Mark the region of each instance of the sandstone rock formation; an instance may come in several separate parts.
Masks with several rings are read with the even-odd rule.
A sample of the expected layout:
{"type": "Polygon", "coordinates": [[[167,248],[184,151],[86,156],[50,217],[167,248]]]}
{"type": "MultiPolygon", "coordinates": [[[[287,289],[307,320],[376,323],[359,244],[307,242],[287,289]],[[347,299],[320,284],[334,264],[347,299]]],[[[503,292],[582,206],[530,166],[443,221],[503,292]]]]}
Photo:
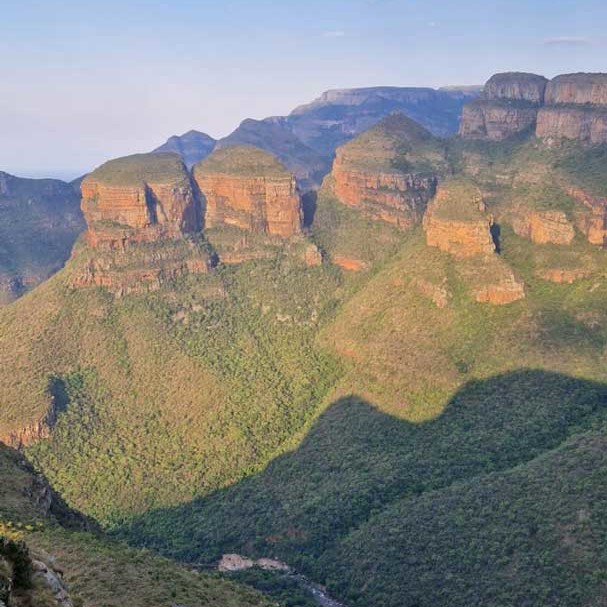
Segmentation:
{"type": "Polygon", "coordinates": [[[575,236],[575,230],[573,225],[569,220],[565,212],[557,210],[540,210],[526,212],[519,216],[513,223],[513,229],[518,235],[529,239],[536,244],[545,244],[550,243],[564,245],[569,245],[575,236]]]}
{"type": "Polygon", "coordinates": [[[429,246],[434,246],[459,258],[465,258],[480,255],[489,255],[495,253],[495,244],[491,235],[492,218],[486,212],[481,191],[475,186],[466,182],[455,181],[446,183],[440,186],[433,201],[429,204],[423,220],[423,224],[426,235],[426,241],[429,246]]]}
{"type": "Polygon", "coordinates": [[[301,201],[295,179],[276,158],[267,152],[251,146],[234,146],[217,150],[194,168],[194,179],[206,200],[205,227],[210,228],[225,226],[234,226],[244,230],[285,238],[301,233],[302,229],[302,214],[301,201]]]}
{"type": "Polygon", "coordinates": [[[492,76],[486,84],[481,97],[464,106],[459,131],[460,136],[467,139],[486,139],[494,141],[500,141],[518,133],[534,129],[538,111],[544,99],[544,93],[547,81],[543,76],[525,73],[502,73],[492,76]]]}
{"type": "Polygon", "coordinates": [[[577,227],[584,233],[591,244],[603,246],[607,243],[607,198],[593,196],[580,188],[570,186],[566,189],[567,193],[589,210],[589,214],[581,217],[577,227]]]}
{"type": "Polygon", "coordinates": [[[201,225],[201,207],[183,163],[176,154],[142,154],[108,161],[85,178],[82,183],[82,207],[88,227],[86,234],[87,249],[79,255],[79,269],[72,283],[77,287],[100,286],[106,287],[119,296],[134,292],[156,290],[166,281],[189,272],[195,273],[207,271],[211,264],[211,257],[197,235],[201,225]]]}
{"type": "Polygon", "coordinates": [[[175,154],[140,154],[109,161],[88,175],[81,184],[82,208],[88,227],[87,240],[93,247],[123,248],[127,242],[153,241],[178,237],[199,230],[201,221],[200,205],[195,196],[189,176],[180,158],[175,154]]]}
{"type": "Polygon", "coordinates": [[[548,83],[545,93],[545,101],[546,105],[561,105],[566,104],[607,106],[607,73],[576,73],[574,74],[566,74],[557,76],[548,83]]]}
{"type": "Polygon", "coordinates": [[[556,143],[562,139],[567,139],[594,144],[599,144],[607,142],[607,74],[576,73],[557,76],[547,86],[545,96],[545,105],[538,115],[536,135],[540,138],[550,143],[556,143]]]}
{"type": "MultiPolygon", "coordinates": [[[[477,186],[467,181],[450,181],[440,186],[434,199],[428,206],[423,222],[427,245],[436,247],[458,259],[459,263],[456,268],[462,279],[476,301],[498,305],[508,304],[525,297],[524,285],[514,274],[510,267],[496,254],[496,247],[491,231],[493,220],[487,213],[481,192],[477,186]]],[[[428,294],[437,306],[442,307],[448,305],[448,293],[430,289],[424,285],[416,284],[419,290],[428,294]]]]}
{"type": "Polygon", "coordinates": [[[384,221],[402,228],[408,228],[420,221],[428,201],[434,194],[437,182],[436,173],[442,170],[444,159],[440,144],[428,131],[402,114],[393,114],[377,125],[337,150],[332,173],[335,197],[345,205],[360,210],[371,219],[384,221]]]}

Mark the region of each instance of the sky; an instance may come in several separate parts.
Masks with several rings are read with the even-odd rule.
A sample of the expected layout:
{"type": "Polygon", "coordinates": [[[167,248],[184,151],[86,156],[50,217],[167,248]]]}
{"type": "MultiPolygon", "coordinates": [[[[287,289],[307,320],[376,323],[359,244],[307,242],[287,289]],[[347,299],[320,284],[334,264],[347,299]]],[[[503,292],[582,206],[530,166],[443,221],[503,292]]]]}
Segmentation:
{"type": "Polygon", "coordinates": [[[20,176],[74,178],[110,158],[153,149],[170,136],[196,128],[218,138],[229,133],[244,119],[286,114],[328,89],[376,85],[431,86],[484,83],[494,72],[515,70],[539,73],[548,76],[577,71],[607,71],[607,2],[603,0],[301,0],[147,0],[0,0],[0,169],[20,176]]]}

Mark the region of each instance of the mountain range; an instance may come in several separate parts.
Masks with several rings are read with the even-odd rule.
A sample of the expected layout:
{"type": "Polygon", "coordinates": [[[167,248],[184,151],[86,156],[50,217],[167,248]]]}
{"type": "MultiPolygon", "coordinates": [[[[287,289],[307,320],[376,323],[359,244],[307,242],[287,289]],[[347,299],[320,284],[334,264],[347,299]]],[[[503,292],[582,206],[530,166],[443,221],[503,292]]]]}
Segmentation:
{"type": "MultiPolygon", "coordinates": [[[[0,311],[0,432],[4,499],[0,510],[8,538],[53,572],[65,566],[66,589],[92,605],[112,600],[105,571],[118,569],[138,604],[318,604],[309,588],[348,607],[561,605],[587,607],[603,605],[606,599],[607,401],[607,297],[605,237],[607,233],[607,74],[569,74],[552,78],[514,72],[493,75],[481,92],[381,89],[330,92],[286,118],[247,122],[195,160],[198,134],[165,150],[110,160],[87,175],[80,184],[85,228],[63,269],[0,311]],[[302,196],[302,149],[328,160],[330,169],[313,195],[302,196]],[[427,108],[444,99],[464,105],[456,136],[449,109],[428,119],[427,108]],[[51,504],[42,513],[23,486],[38,482],[51,504]],[[427,123],[395,109],[397,103],[423,109],[427,123]]],[[[14,551],[6,567],[16,571],[14,551]]]]}

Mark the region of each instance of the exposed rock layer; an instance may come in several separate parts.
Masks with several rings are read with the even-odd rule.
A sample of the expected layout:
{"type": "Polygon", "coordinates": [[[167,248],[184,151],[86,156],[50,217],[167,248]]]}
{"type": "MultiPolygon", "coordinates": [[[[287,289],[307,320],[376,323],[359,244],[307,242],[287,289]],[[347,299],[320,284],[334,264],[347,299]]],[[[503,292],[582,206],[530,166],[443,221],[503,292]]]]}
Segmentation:
{"type": "Polygon", "coordinates": [[[485,213],[485,207],[480,190],[473,185],[456,183],[441,185],[438,189],[436,196],[428,206],[423,222],[427,244],[460,258],[472,257],[478,255],[489,255],[495,252],[495,245],[491,234],[492,218],[485,213]]]}
{"type": "Polygon", "coordinates": [[[283,237],[289,237],[302,232],[302,214],[301,201],[295,178],[271,154],[249,146],[236,146],[218,150],[194,168],[194,178],[206,201],[205,226],[211,228],[227,225],[250,231],[283,237]]]}

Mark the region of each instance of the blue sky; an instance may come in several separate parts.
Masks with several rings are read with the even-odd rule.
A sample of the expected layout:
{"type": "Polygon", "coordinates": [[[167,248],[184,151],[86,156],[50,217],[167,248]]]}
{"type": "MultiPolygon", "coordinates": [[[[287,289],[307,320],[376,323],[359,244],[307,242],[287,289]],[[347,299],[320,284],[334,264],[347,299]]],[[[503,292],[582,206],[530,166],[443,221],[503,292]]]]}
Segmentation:
{"type": "Polygon", "coordinates": [[[607,2],[603,0],[464,0],[454,1],[380,0],[215,0],[174,0],[170,1],[90,0],[0,1],[0,169],[24,176],[77,176],[108,158],[153,148],[169,136],[195,128],[217,137],[227,134],[244,118],[284,114],[329,88],[380,85],[431,86],[483,83],[493,72],[509,70],[531,71],[549,76],[574,71],[607,71],[607,2]]]}

